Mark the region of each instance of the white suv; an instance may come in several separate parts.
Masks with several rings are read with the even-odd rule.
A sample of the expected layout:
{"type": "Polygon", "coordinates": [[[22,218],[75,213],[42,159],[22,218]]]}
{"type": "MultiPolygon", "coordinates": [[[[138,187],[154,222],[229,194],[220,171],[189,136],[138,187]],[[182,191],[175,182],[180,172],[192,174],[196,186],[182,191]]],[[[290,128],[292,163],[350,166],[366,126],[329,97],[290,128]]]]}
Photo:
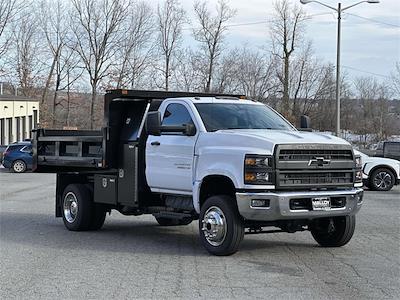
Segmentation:
{"type": "Polygon", "coordinates": [[[354,153],[361,156],[362,161],[363,179],[364,184],[369,188],[373,190],[382,191],[387,191],[391,189],[394,185],[399,184],[400,178],[400,161],[392,159],[387,158],[375,157],[371,157],[359,151],[355,150],[354,149],[354,153]]]}

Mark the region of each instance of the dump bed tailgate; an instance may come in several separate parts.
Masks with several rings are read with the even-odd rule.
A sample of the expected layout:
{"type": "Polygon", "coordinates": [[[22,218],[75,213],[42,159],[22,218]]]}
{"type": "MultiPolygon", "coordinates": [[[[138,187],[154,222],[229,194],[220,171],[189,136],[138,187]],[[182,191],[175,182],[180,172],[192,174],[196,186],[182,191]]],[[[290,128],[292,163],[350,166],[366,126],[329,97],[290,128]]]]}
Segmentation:
{"type": "Polygon", "coordinates": [[[38,129],[34,131],[33,140],[33,170],[37,172],[52,172],[67,171],[71,169],[80,170],[105,168],[105,163],[104,159],[105,155],[104,131],[72,130],[60,130],[38,129]]]}

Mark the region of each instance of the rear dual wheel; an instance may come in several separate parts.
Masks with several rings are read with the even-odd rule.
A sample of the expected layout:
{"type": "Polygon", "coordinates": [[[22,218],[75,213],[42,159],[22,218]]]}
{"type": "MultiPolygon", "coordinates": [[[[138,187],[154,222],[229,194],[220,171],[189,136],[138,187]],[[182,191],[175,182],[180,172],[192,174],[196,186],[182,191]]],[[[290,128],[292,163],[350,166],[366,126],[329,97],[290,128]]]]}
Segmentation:
{"type": "Polygon", "coordinates": [[[100,204],[94,203],[91,191],[85,184],[70,184],[65,188],[62,199],[62,215],[64,223],[67,229],[73,231],[98,230],[103,226],[106,215],[106,209],[100,204]]]}

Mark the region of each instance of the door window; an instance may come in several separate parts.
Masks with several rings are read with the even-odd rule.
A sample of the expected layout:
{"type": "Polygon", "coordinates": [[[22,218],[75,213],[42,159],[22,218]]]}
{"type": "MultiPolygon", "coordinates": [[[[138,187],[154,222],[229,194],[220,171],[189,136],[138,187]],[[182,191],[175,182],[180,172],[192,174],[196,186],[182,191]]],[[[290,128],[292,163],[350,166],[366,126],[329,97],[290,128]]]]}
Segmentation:
{"type": "MultiPolygon", "coordinates": [[[[194,123],[189,112],[185,106],[181,104],[174,103],[168,105],[165,111],[162,122],[161,126],[181,126],[187,124],[193,124],[194,126],[194,123]]],[[[181,135],[181,133],[168,133],[167,131],[167,134],[176,134],[181,135]]]]}

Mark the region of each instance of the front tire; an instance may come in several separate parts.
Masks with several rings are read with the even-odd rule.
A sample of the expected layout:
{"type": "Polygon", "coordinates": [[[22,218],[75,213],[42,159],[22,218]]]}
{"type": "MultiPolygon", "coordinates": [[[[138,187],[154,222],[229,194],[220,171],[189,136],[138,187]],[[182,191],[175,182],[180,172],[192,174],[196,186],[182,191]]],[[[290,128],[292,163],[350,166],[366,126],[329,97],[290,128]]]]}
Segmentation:
{"type": "Polygon", "coordinates": [[[219,195],[217,196],[213,196],[207,199],[201,208],[199,223],[200,238],[203,245],[209,253],[221,256],[225,256],[233,254],[237,251],[243,239],[244,233],[244,228],[243,221],[237,210],[234,201],[231,197],[224,195],[219,195]]]}
{"type": "Polygon", "coordinates": [[[376,170],[372,173],[372,174],[369,181],[369,186],[372,190],[379,191],[389,191],[394,185],[395,181],[395,177],[392,171],[386,168],[380,168],[376,170]]]}
{"type": "Polygon", "coordinates": [[[13,162],[12,167],[13,172],[18,173],[23,173],[27,170],[27,166],[25,162],[22,160],[17,160],[13,162]]]}
{"type": "Polygon", "coordinates": [[[356,219],[354,215],[350,216],[328,218],[323,218],[315,220],[311,226],[310,230],[313,237],[317,242],[317,243],[323,247],[339,247],[343,246],[348,243],[351,239],[354,233],[355,229],[356,219]]]}

